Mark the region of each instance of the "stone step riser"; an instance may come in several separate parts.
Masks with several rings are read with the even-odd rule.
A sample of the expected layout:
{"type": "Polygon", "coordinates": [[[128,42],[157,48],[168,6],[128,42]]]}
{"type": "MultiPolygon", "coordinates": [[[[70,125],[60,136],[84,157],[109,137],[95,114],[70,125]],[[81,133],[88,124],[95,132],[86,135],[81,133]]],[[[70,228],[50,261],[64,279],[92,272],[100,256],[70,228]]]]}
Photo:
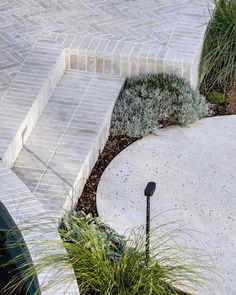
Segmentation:
{"type": "MultiPolygon", "coordinates": [[[[136,56],[133,54],[126,55],[118,54],[112,54],[114,53],[107,54],[100,52],[70,48],[65,49],[66,65],[66,69],[70,69],[96,73],[101,73],[121,76],[122,77],[130,77],[142,74],[153,73],[155,74],[160,73],[172,73],[184,78],[189,81],[195,88],[197,85],[197,70],[199,62],[199,55],[195,58],[194,63],[190,60],[184,59],[176,54],[171,54],[168,50],[163,54],[161,50],[161,47],[155,46],[155,52],[154,56],[148,54],[148,52],[143,56],[139,54],[136,56]]],[[[199,48],[199,53],[201,50],[201,45],[199,48]]]]}
{"type": "Polygon", "coordinates": [[[24,80],[28,81],[30,86],[26,88],[18,82],[14,83],[10,86],[3,99],[4,104],[0,111],[0,125],[1,127],[1,121],[5,120],[3,124],[11,128],[14,135],[9,137],[5,144],[5,146],[1,145],[1,157],[3,161],[8,167],[12,167],[22,148],[27,139],[30,135],[37,122],[39,117],[43,112],[52,94],[60,80],[65,70],[65,53],[61,50],[53,51],[54,53],[53,58],[51,55],[49,50],[49,56],[44,49],[36,48],[35,56],[38,56],[38,62],[33,65],[31,63],[31,71],[27,72],[28,68],[27,63],[24,64],[21,70],[14,79],[17,81],[19,76],[19,80],[22,74],[26,74],[24,80]],[[42,73],[42,71],[37,69],[40,63],[41,59],[45,60],[46,59],[48,63],[47,70],[42,73]],[[1,114],[10,108],[11,112],[9,116],[6,120],[1,114]],[[22,97],[26,99],[27,103],[25,106],[21,104],[22,97]],[[39,83],[37,79],[38,74],[42,78],[39,83]],[[16,107],[12,109],[12,103],[15,103],[16,107]],[[31,72],[35,74],[31,76],[31,72]]]}

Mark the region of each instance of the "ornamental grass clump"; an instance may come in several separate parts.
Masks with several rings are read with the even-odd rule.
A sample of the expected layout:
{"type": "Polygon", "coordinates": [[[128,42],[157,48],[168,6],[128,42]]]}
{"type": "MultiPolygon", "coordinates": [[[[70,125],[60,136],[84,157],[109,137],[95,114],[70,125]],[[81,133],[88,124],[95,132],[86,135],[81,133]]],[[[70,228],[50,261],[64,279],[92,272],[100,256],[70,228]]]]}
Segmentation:
{"type": "Polygon", "coordinates": [[[111,125],[111,135],[114,136],[126,135],[133,138],[142,137],[151,133],[155,133],[160,127],[178,124],[179,125],[185,126],[207,116],[209,111],[205,97],[199,94],[198,91],[194,90],[187,81],[174,75],[162,74],[156,75],[146,75],[128,79],[123,91],[118,99],[114,108],[111,125]]]}
{"type": "Polygon", "coordinates": [[[208,92],[217,89],[221,89],[226,90],[229,86],[236,78],[236,0],[214,0],[214,5],[211,11],[211,18],[208,24],[205,35],[201,59],[199,77],[200,81],[208,92]]]}
{"type": "MultiPolygon", "coordinates": [[[[208,278],[205,272],[208,268],[201,265],[202,261],[197,251],[193,250],[189,253],[186,248],[181,246],[176,246],[176,242],[170,243],[177,235],[177,229],[166,230],[164,235],[161,226],[154,230],[151,239],[150,258],[147,262],[145,250],[145,237],[143,228],[134,230],[128,239],[119,235],[105,224],[98,218],[94,218],[90,215],[86,215],[82,213],[75,213],[64,219],[59,230],[64,245],[69,255],[58,250],[58,244],[51,241],[47,241],[49,248],[47,255],[40,259],[34,262],[34,269],[30,273],[25,272],[25,277],[30,276],[35,269],[39,273],[45,269],[49,270],[53,270],[57,269],[50,281],[54,287],[63,282],[63,277],[66,266],[72,266],[77,280],[81,295],[172,295],[189,294],[179,290],[185,290],[189,288],[198,288],[198,290],[208,290],[209,284],[208,278]]],[[[64,276],[67,283],[70,282],[70,277],[64,276]]],[[[73,275],[71,275],[71,281],[73,281],[73,275]]]]}

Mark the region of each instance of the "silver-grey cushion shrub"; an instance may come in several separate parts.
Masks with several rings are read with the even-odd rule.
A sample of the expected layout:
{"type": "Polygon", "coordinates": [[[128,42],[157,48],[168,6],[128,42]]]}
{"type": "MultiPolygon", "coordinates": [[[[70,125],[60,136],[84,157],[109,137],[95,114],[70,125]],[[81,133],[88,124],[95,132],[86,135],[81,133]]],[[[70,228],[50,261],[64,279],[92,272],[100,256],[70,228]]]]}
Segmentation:
{"type": "Polygon", "coordinates": [[[111,135],[114,136],[126,135],[130,137],[141,137],[154,132],[159,128],[163,126],[167,126],[177,124],[185,126],[208,115],[209,111],[207,102],[204,96],[200,95],[198,91],[194,90],[187,81],[174,75],[162,74],[156,75],[147,75],[134,78],[128,79],[124,88],[118,99],[114,108],[111,125],[111,135]]]}

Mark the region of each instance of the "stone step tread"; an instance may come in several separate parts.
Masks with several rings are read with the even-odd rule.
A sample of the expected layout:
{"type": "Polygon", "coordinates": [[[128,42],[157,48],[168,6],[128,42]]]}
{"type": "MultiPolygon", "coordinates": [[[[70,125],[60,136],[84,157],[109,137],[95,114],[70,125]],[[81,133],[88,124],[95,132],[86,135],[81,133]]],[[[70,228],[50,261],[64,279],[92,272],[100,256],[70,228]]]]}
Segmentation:
{"type": "Polygon", "coordinates": [[[13,166],[13,170],[18,176],[27,186],[33,194],[40,202],[46,211],[56,210],[60,212],[68,198],[78,188],[81,190],[95,162],[100,150],[104,145],[108,135],[111,115],[116,100],[124,84],[124,78],[108,75],[70,70],[65,72],[37,123],[13,166]]]}

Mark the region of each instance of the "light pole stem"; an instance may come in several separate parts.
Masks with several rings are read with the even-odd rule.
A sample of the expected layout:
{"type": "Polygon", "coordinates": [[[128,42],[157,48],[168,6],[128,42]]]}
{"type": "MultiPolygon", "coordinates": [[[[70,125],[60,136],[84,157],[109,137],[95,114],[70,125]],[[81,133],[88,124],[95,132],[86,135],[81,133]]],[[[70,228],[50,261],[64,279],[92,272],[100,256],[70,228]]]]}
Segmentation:
{"type": "Polygon", "coordinates": [[[146,262],[148,263],[150,255],[150,196],[147,196],[146,213],[146,262]]]}

